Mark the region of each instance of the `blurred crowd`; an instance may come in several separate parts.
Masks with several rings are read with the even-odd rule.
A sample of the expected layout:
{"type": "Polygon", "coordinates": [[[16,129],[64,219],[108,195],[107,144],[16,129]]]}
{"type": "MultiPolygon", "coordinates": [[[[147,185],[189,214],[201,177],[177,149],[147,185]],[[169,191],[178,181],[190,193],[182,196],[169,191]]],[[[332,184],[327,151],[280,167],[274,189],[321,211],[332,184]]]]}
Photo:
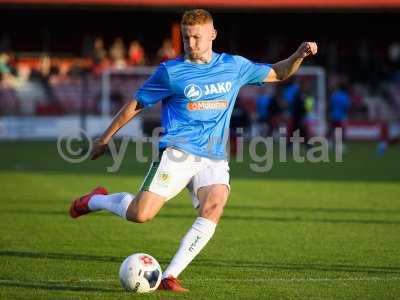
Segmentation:
{"type": "MultiPolygon", "coordinates": [[[[75,114],[80,112],[82,85],[83,80],[89,80],[90,88],[86,109],[91,115],[100,113],[98,102],[100,98],[101,84],[101,76],[105,70],[113,70],[117,71],[147,65],[156,65],[163,61],[174,58],[178,55],[169,38],[164,39],[155,56],[147,55],[145,49],[138,40],[131,40],[128,48],[121,37],[115,38],[109,47],[106,47],[104,40],[100,37],[96,37],[87,49],[83,49],[85,53],[82,57],[67,57],[46,54],[34,55],[21,55],[9,51],[0,53],[0,115],[30,115],[34,114],[49,115],[75,114]]],[[[119,92],[113,92],[113,98],[119,98],[115,102],[122,106],[124,96],[119,92]]]]}
{"type": "MultiPolygon", "coordinates": [[[[101,37],[97,37],[84,49],[82,57],[63,57],[45,54],[34,56],[23,56],[10,52],[0,52],[0,115],[19,114],[74,114],[80,109],[70,109],[67,98],[80,97],[78,93],[60,92],[61,86],[72,85],[77,86],[77,90],[81,91],[82,76],[89,75],[92,81],[100,88],[101,75],[106,69],[122,70],[139,66],[156,65],[163,61],[174,58],[179,54],[169,38],[164,39],[156,53],[147,53],[146,49],[139,40],[133,40],[128,43],[121,38],[115,38],[108,46],[101,37]]],[[[324,67],[327,76],[328,102],[328,118],[334,120],[337,116],[337,106],[341,105],[346,108],[341,113],[341,119],[366,120],[374,121],[399,119],[400,105],[400,42],[393,42],[384,49],[375,50],[371,44],[361,41],[358,48],[346,53],[342,53],[338,43],[320,43],[320,52],[315,63],[324,67]]],[[[288,82],[284,87],[267,91],[260,89],[262,95],[257,94],[253,98],[253,109],[259,119],[268,120],[272,125],[277,122],[275,118],[268,118],[267,115],[273,115],[280,111],[294,111],[292,104],[296,90],[300,92],[302,84],[298,82],[288,82]]],[[[270,57],[283,57],[278,49],[270,48],[270,57]]],[[[95,103],[89,113],[100,113],[95,103]]],[[[98,93],[90,101],[95,102],[99,100],[98,93]]],[[[248,112],[251,105],[244,104],[244,110],[248,112]]],[[[129,99],[119,99],[121,104],[129,99]]]]}
{"type": "Polygon", "coordinates": [[[164,39],[161,46],[158,50],[155,59],[151,59],[140,42],[139,40],[134,40],[129,43],[129,47],[126,47],[122,38],[116,38],[107,52],[103,38],[98,37],[94,41],[93,47],[89,50],[86,56],[89,57],[92,63],[92,71],[96,74],[101,74],[105,69],[110,68],[121,70],[131,66],[156,65],[163,61],[175,58],[178,55],[172,44],[171,39],[167,38],[164,39]]]}
{"type": "Polygon", "coordinates": [[[56,55],[42,54],[38,55],[22,56],[10,51],[6,52],[0,52],[0,78],[2,86],[7,86],[18,87],[20,83],[26,80],[31,80],[35,81],[37,77],[41,77],[42,81],[48,79],[53,82],[60,80],[78,76],[85,72],[88,72],[94,75],[101,75],[107,69],[122,70],[131,67],[149,65],[156,65],[163,61],[174,58],[178,55],[173,47],[170,38],[165,38],[157,53],[156,57],[151,59],[146,52],[139,40],[131,40],[128,48],[121,37],[116,38],[107,50],[104,40],[98,36],[89,46],[84,46],[84,55],[81,57],[61,57],[56,55]]]}

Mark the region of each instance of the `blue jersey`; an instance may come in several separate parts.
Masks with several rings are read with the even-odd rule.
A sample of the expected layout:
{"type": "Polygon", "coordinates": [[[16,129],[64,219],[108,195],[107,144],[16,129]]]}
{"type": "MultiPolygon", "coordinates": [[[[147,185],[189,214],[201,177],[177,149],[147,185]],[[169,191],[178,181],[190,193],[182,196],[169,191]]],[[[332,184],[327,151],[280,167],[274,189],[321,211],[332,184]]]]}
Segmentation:
{"type": "Polygon", "coordinates": [[[300,88],[298,84],[293,83],[289,85],[283,90],[283,100],[286,101],[289,106],[293,104],[294,101],[300,90],[300,88]]]}
{"type": "Polygon", "coordinates": [[[259,121],[266,121],[269,115],[269,108],[272,102],[272,96],[268,95],[260,95],[256,100],[256,108],[259,121]]]}
{"type": "Polygon", "coordinates": [[[333,121],[343,121],[347,119],[347,116],[348,110],[350,106],[350,100],[349,96],[346,92],[341,90],[337,90],[331,95],[330,99],[330,103],[331,107],[330,116],[333,121]]]}
{"type": "Polygon", "coordinates": [[[136,93],[135,98],[144,108],[149,107],[162,100],[162,125],[164,131],[159,144],[160,148],[169,147],[174,147],[195,155],[217,159],[226,159],[226,152],[225,148],[229,129],[230,120],[235,101],[240,88],[247,84],[261,84],[268,74],[271,68],[269,65],[254,63],[240,56],[213,53],[211,61],[206,64],[196,64],[186,61],[182,57],[162,63],[155,72],[136,93]]]}

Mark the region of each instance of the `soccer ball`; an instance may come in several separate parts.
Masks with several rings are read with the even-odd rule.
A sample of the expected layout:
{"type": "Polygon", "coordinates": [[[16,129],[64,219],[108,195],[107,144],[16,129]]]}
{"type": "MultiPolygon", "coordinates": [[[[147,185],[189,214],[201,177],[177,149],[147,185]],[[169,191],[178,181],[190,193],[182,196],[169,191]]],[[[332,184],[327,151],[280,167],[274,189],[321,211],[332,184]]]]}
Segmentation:
{"type": "Polygon", "coordinates": [[[146,293],[151,292],[157,289],[161,281],[162,272],[159,264],[155,258],[147,254],[143,253],[136,253],[126,258],[122,263],[120,267],[119,274],[120,281],[122,286],[127,290],[136,293],[146,293]]]}

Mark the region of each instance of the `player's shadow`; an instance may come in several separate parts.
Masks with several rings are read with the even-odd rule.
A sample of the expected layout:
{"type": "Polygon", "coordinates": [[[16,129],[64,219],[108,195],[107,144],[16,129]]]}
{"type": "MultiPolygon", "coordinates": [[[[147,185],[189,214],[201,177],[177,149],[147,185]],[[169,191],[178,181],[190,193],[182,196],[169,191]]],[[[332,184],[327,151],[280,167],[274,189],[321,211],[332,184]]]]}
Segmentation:
{"type": "MultiPolygon", "coordinates": [[[[362,219],[324,218],[312,218],[296,216],[294,217],[284,217],[262,216],[251,216],[235,215],[231,215],[227,213],[223,216],[223,220],[240,221],[247,221],[249,222],[254,221],[277,222],[293,222],[316,223],[338,223],[361,224],[369,224],[392,225],[396,225],[400,224],[400,220],[388,220],[366,219],[362,219]]],[[[193,218],[193,215],[189,214],[171,214],[161,213],[158,218],[176,219],[177,218],[193,218]]]]}
{"type": "Polygon", "coordinates": [[[365,266],[340,264],[308,264],[286,263],[279,263],[256,261],[258,262],[230,260],[219,260],[197,259],[193,264],[201,266],[213,267],[240,268],[275,270],[304,271],[315,271],[338,272],[366,273],[375,274],[400,274],[400,267],[365,266]]]}
{"type": "MultiPolygon", "coordinates": [[[[209,259],[198,258],[193,261],[192,265],[199,266],[226,268],[248,268],[252,270],[260,269],[271,270],[306,271],[345,272],[379,274],[400,274],[400,267],[374,266],[369,266],[346,264],[328,264],[306,263],[287,263],[256,261],[235,260],[209,259]]],[[[28,252],[5,250],[0,250],[0,256],[9,257],[19,257],[37,259],[50,259],[71,261],[110,262],[121,263],[125,257],[115,256],[87,255],[83,254],[69,253],[28,252]]],[[[71,286],[55,282],[53,283],[27,283],[25,287],[39,287],[51,289],[70,290],[79,291],[88,289],[87,287],[79,286],[71,286]]],[[[17,282],[0,282],[0,285],[19,285],[24,288],[23,283],[17,282]]],[[[169,258],[163,258],[161,257],[157,259],[161,264],[165,264],[169,262],[169,258]]],[[[113,289],[104,289],[108,292],[113,292],[113,289]]],[[[99,288],[92,288],[93,291],[99,291],[99,288]]]]}
{"type": "Polygon", "coordinates": [[[36,252],[17,251],[5,250],[0,250],[0,256],[11,257],[18,257],[38,259],[54,259],[59,260],[82,261],[87,261],[110,262],[122,262],[124,259],[124,257],[112,256],[87,255],[83,254],[63,253],[36,252]]]}
{"type": "Polygon", "coordinates": [[[3,214],[19,214],[23,215],[25,214],[36,215],[40,215],[59,216],[64,216],[69,217],[69,215],[67,211],[65,210],[39,210],[35,209],[31,210],[27,209],[3,209],[0,211],[0,215],[3,214]]]}
{"type": "MultiPolygon", "coordinates": [[[[223,220],[230,221],[243,221],[250,222],[254,221],[275,222],[292,222],[315,223],[329,223],[368,224],[391,225],[396,225],[400,224],[400,220],[375,219],[345,218],[321,218],[297,216],[265,216],[243,215],[239,215],[231,214],[228,208],[227,211],[223,217],[223,220]]],[[[67,211],[39,210],[20,210],[9,209],[0,211],[0,214],[27,214],[31,215],[35,214],[39,215],[58,216],[62,216],[69,217],[67,211]]],[[[175,219],[193,219],[196,213],[190,214],[177,214],[166,212],[161,212],[156,218],[175,219]]],[[[278,207],[275,211],[312,212],[313,209],[308,210],[304,208],[297,210],[294,208],[286,210],[285,208],[280,209],[278,207]]],[[[98,217],[103,218],[115,217],[113,215],[106,213],[97,213],[92,216],[96,218],[98,217]]],[[[372,213],[378,211],[371,210],[367,210],[364,212],[372,213]]],[[[322,209],[321,212],[327,212],[327,210],[322,209]]],[[[317,208],[314,212],[320,212],[317,208]]],[[[349,210],[349,212],[357,212],[355,211],[349,210]]],[[[338,210],[337,212],[342,212],[344,211],[338,210]]],[[[398,213],[392,211],[387,212],[398,213]]],[[[189,206],[185,207],[189,209],[189,206]]],[[[383,210],[377,212],[383,212],[383,210]]]]}
{"type": "MultiPolygon", "coordinates": [[[[235,205],[231,205],[228,203],[225,209],[228,211],[249,211],[253,210],[257,211],[286,212],[293,212],[316,213],[361,213],[372,214],[379,213],[400,214],[400,209],[374,209],[352,208],[342,208],[310,207],[287,207],[265,206],[235,205]]],[[[168,203],[167,208],[186,209],[190,206],[180,203],[168,203]]]]}
{"type": "Polygon", "coordinates": [[[71,285],[71,283],[65,284],[67,283],[47,282],[25,282],[9,280],[0,281],[0,286],[8,287],[21,288],[40,289],[56,291],[64,291],[87,292],[96,292],[111,293],[120,292],[120,289],[113,289],[103,288],[84,286],[75,285],[71,285]]]}

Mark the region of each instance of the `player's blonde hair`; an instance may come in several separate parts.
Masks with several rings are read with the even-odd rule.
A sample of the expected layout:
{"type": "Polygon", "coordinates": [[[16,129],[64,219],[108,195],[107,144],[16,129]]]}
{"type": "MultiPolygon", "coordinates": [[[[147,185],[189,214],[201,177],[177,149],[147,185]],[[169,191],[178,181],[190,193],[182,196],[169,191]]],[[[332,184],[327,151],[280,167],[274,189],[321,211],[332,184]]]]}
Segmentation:
{"type": "Polygon", "coordinates": [[[213,19],[210,13],[207,11],[203,9],[192,9],[194,10],[189,10],[184,13],[182,17],[181,24],[181,26],[189,25],[201,25],[209,23],[213,23],[213,19]]]}

